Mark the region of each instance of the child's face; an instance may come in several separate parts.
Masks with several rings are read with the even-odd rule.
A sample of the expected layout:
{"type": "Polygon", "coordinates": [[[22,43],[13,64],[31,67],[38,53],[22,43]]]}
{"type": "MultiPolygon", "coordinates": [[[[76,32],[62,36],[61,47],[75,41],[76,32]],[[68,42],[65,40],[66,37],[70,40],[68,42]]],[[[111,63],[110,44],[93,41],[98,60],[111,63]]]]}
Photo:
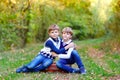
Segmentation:
{"type": "Polygon", "coordinates": [[[63,31],[62,36],[63,40],[66,41],[70,40],[72,37],[72,35],[70,33],[64,32],[63,31]]]}
{"type": "Polygon", "coordinates": [[[57,39],[59,35],[59,31],[57,30],[52,30],[49,32],[49,36],[55,39],[57,39]]]}

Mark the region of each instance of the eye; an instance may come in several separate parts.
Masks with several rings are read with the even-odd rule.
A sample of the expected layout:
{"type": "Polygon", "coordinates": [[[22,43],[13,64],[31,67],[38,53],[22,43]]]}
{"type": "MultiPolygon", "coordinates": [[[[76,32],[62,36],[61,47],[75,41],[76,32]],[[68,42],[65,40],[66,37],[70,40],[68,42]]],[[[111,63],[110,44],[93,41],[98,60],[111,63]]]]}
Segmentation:
{"type": "Polygon", "coordinates": [[[50,33],[55,33],[53,31],[50,33]]]}
{"type": "Polygon", "coordinates": [[[67,33],[67,35],[70,35],[70,33],[67,33]]]}
{"type": "Polygon", "coordinates": [[[62,32],[62,34],[65,34],[65,32],[62,32]]]}

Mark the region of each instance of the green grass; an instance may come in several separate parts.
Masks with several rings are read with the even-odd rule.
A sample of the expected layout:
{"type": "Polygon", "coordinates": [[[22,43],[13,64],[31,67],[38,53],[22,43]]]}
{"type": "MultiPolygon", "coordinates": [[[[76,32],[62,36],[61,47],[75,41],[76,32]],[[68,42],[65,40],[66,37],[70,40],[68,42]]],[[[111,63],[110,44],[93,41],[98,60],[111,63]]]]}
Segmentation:
{"type": "MultiPolygon", "coordinates": [[[[98,39],[89,40],[79,41],[75,41],[78,47],[78,51],[87,70],[87,74],[85,75],[78,74],[64,73],[60,73],[54,72],[56,73],[52,73],[46,72],[48,73],[43,72],[37,73],[30,73],[24,74],[26,73],[21,73],[19,74],[15,72],[16,68],[17,68],[27,63],[33,59],[42,47],[43,45],[43,43],[31,45],[28,45],[26,48],[22,49],[14,50],[10,51],[0,52],[0,80],[54,80],[56,77],[57,75],[58,79],[59,80],[66,80],[64,79],[71,80],[106,80],[104,79],[109,80],[109,78],[119,75],[120,75],[120,54],[118,53],[110,53],[110,50],[108,50],[108,52],[103,53],[99,53],[100,50],[101,52],[101,48],[100,44],[104,42],[105,38],[102,38],[98,39]],[[98,57],[100,56],[97,54],[102,54],[102,57],[98,57]],[[95,53],[92,53],[92,49],[93,51],[95,53]],[[91,48],[91,52],[90,50],[91,48]]],[[[75,64],[72,66],[77,67],[77,65],[75,64]]]]}

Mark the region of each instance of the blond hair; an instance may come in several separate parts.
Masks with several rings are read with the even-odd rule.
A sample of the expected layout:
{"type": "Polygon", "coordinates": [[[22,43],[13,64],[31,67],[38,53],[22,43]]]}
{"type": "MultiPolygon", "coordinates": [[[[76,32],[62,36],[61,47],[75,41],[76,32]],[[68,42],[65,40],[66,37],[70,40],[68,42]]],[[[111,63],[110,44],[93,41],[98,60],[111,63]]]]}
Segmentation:
{"type": "Polygon", "coordinates": [[[50,26],[49,25],[48,32],[48,33],[53,30],[58,30],[59,32],[59,26],[55,24],[54,24],[50,26]]]}
{"type": "Polygon", "coordinates": [[[73,34],[72,28],[68,27],[65,27],[64,29],[63,27],[62,34],[63,32],[70,33],[72,36],[73,34]]]}

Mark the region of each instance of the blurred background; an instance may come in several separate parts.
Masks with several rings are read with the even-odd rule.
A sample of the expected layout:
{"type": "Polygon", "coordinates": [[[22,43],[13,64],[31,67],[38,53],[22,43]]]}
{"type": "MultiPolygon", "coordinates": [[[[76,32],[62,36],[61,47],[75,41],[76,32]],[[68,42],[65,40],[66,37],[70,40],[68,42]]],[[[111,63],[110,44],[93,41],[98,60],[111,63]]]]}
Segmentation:
{"type": "MultiPolygon", "coordinates": [[[[16,48],[22,48],[26,46],[26,44],[32,44],[40,42],[44,42],[47,38],[48,36],[47,31],[48,27],[52,24],[56,24],[60,26],[61,29],[67,26],[71,27],[74,31],[74,34],[73,39],[75,40],[79,40],[94,39],[102,37],[110,37],[112,41],[116,43],[119,47],[120,41],[120,0],[1,0],[0,3],[0,51],[11,50],[9,49],[16,48]]],[[[108,44],[111,43],[110,41],[108,44]]]]}

